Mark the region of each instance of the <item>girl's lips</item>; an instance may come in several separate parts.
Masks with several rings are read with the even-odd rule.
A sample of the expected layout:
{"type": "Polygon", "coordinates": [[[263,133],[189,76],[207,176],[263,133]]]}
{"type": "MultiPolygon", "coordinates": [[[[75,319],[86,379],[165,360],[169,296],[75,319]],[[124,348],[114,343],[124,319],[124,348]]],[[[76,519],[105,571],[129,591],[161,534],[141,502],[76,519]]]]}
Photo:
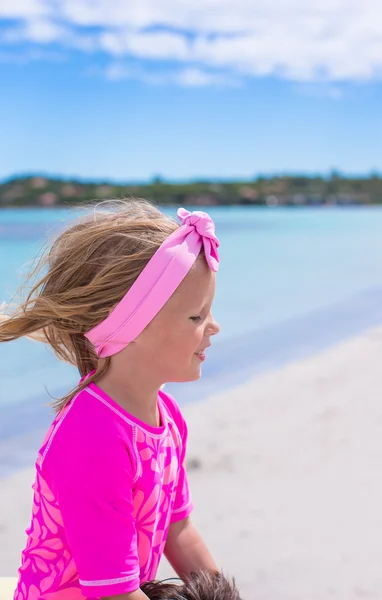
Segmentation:
{"type": "Polygon", "coordinates": [[[210,344],[208,344],[200,354],[196,353],[194,354],[202,361],[203,361],[207,358],[206,357],[204,350],[205,350],[212,345],[210,344]]]}

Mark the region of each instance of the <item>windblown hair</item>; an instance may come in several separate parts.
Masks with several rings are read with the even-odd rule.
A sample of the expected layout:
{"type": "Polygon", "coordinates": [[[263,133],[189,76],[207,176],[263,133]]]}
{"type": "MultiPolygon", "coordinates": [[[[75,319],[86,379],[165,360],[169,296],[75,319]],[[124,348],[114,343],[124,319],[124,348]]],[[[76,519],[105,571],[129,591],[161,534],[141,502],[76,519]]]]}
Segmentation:
{"type": "Polygon", "coordinates": [[[168,580],[160,581],[153,581],[145,583],[141,586],[141,590],[147,595],[150,600],[241,600],[239,593],[234,580],[227,579],[222,573],[218,572],[214,573],[203,571],[198,573],[193,573],[180,584],[168,583],[168,580]]]}
{"type": "Polygon", "coordinates": [[[92,346],[84,334],[105,319],[113,308],[123,297],[162,243],[180,225],[145,200],[103,201],[89,215],[79,219],[66,228],[44,252],[21,290],[29,290],[24,300],[10,312],[8,307],[5,315],[0,315],[0,342],[12,341],[25,335],[49,344],[58,358],[77,367],[82,377],[95,370],[89,378],[54,404],[57,411],[61,410],[77,393],[92,381],[99,379],[109,367],[110,359],[99,360],[92,346]]]}

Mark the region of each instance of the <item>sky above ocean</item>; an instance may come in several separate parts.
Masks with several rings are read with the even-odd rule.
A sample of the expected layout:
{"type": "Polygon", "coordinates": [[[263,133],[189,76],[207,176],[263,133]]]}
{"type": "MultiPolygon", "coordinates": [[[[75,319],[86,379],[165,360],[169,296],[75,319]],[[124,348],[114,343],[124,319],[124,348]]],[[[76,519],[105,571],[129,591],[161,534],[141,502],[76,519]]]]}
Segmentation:
{"type": "Polygon", "coordinates": [[[284,2],[277,0],[190,0],[178,1],[130,0],[4,0],[0,4],[0,132],[0,179],[28,172],[120,181],[145,181],[157,175],[174,180],[201,178],[250,178],[260,173],[288,172],[325,173],[334,168],[349,174],[363,174],[382,169],[382,6],[375,0],[356,3],[345,0],[288,0],[284,2]]]}

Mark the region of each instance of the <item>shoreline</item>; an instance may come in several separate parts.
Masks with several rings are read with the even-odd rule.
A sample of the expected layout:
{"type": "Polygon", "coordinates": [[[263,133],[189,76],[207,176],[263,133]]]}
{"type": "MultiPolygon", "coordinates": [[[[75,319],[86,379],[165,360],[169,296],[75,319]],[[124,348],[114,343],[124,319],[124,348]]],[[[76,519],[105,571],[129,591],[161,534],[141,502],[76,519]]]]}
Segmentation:
{"type": "MultiPolygon", "coordinates": [[[[191,489],[196,507],[193,518],[221,568],[235,577],[245,600],[293,600],[300,599],[321,600],[331,597],[341,600],[354,600],[359,597],[378,598],[382,596],[382,578],[380,574],[382,539],[380,532],[382,492],[379,476],[382,459],[382,404],[380,400],[382,385],[382,327],[377,327],[315,355],[260,375],[225,392],[217,393],[202,402],[188,403],[182,406],[189,428],[188,464],[191,489]]],[[[0,506],[0,575],[15,576],[19,563],[19,555],[25,543],[24,529],[29,525],[34,468],[27,468],[1,480],[5,489],[0,506]]],[[[172,571],[164,561],[158,575],[166,578],[172,571]]]]}

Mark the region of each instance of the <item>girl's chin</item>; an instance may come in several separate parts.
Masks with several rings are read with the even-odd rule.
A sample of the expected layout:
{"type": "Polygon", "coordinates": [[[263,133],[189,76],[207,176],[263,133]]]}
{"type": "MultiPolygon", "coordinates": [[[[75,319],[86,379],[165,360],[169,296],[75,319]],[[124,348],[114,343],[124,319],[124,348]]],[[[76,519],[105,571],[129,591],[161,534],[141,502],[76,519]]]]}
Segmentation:
{"type": "Polygon", "coordinates": [[[177,378],[172,380],[172,382],[181,383],[185,383],[199,380],[200,379],[202,374],[200,365],[198,369],[192,369],[192,371],[186,374],[182,377],[177,378]]]}
{"type": "Polygon", "coordinates": [[[202,372],[202,362],[198,357],[194,355],[192,359],[187,368],[183,369],[175,374],[174,373],[172,378],[168,378],[168,383],[183,383],[195,381],[201,378],[202,372]]]}

